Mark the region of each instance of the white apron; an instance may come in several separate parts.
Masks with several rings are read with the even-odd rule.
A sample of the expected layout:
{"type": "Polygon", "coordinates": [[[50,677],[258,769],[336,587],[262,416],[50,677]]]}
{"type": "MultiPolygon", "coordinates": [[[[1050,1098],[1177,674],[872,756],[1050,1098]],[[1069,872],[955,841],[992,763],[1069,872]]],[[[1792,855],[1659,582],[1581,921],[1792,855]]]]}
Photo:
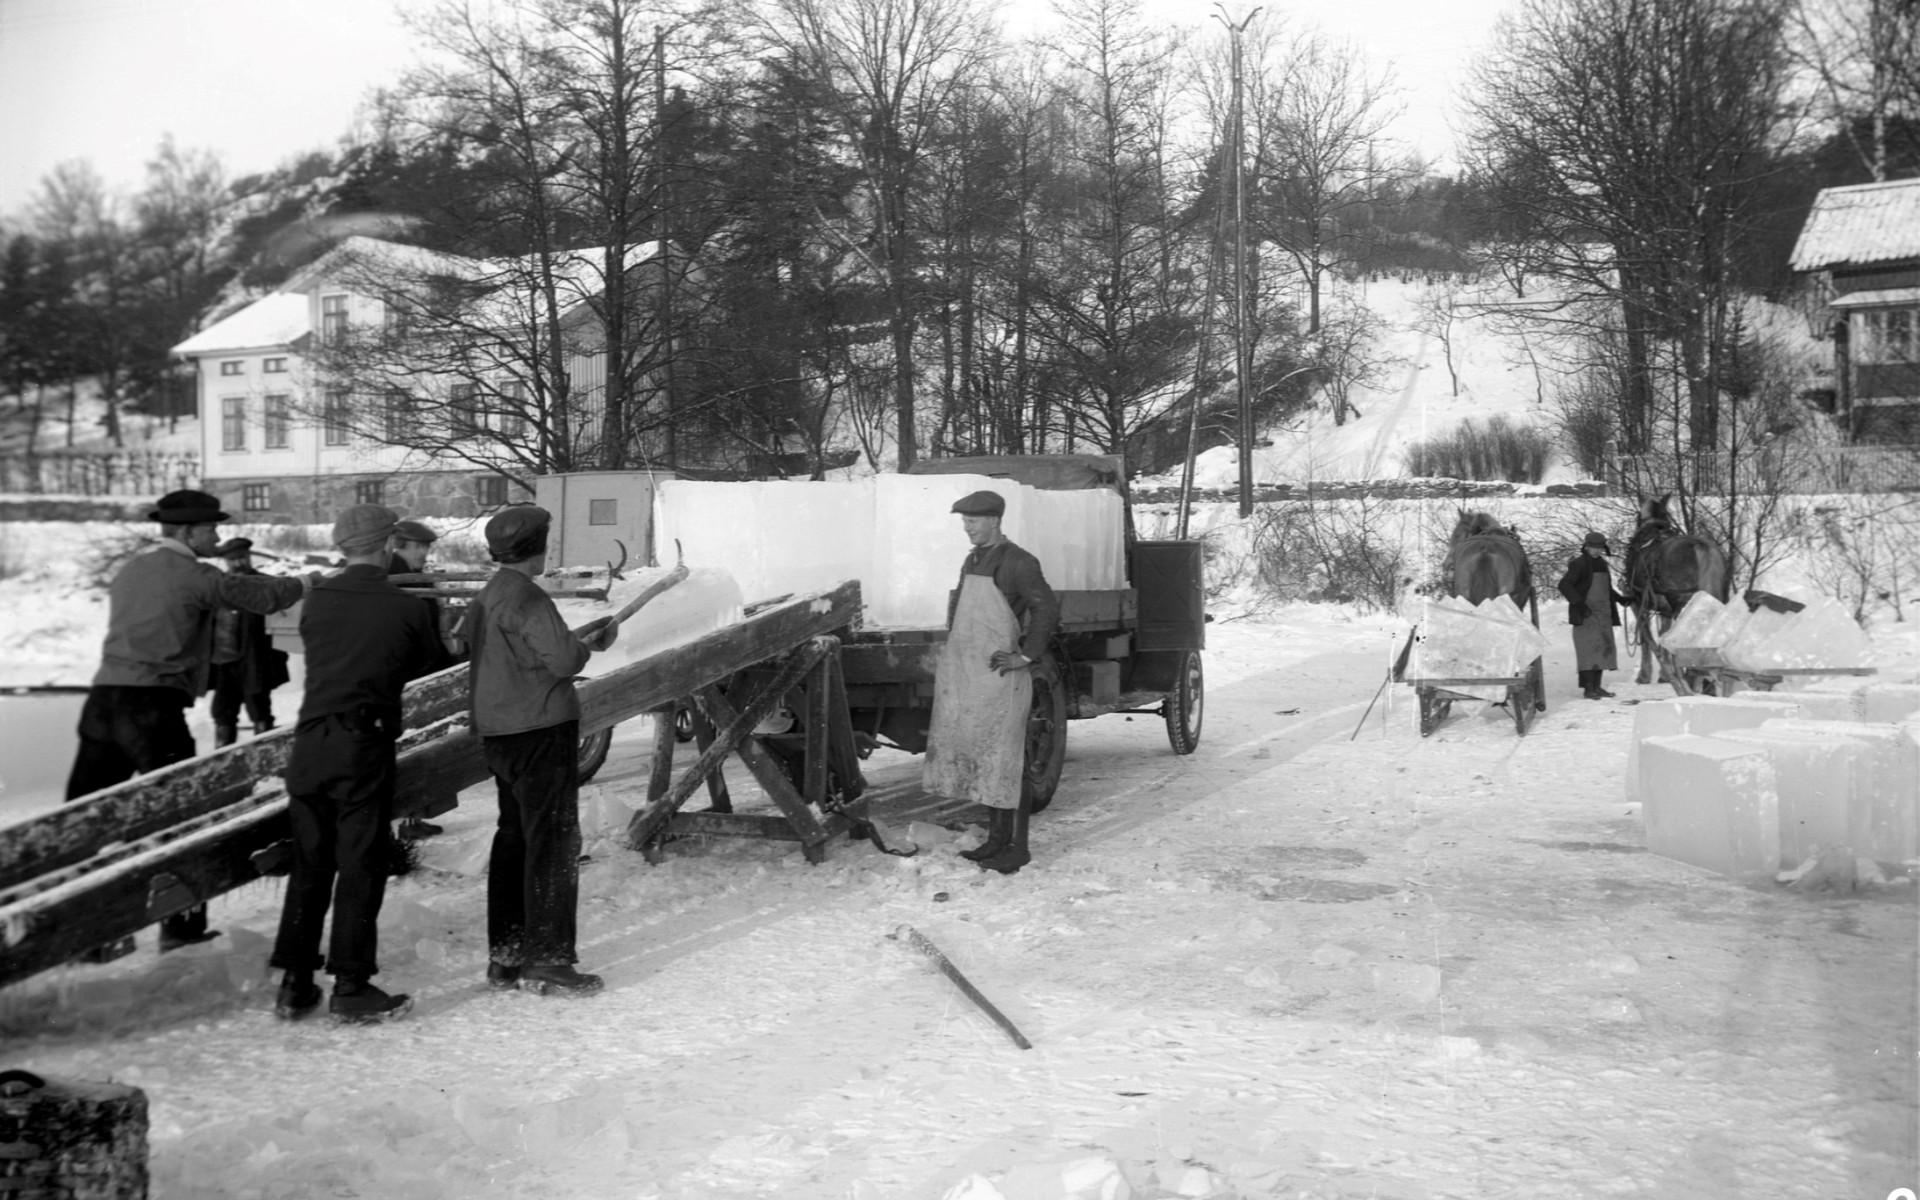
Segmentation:
{"type": "Polygon", "coordinates": [[[952,625],[938,664],[928,747],[923,764],[923,787],[932,794],[1004,809],[1017,808],[1022,784],[1026,724],[1033,688],[1027,669],[1001,674],[988,665],[994,651],[1018,649],[1019,627],[1009,605],[989,575],[965,575],[963,579],[952,625]]]}

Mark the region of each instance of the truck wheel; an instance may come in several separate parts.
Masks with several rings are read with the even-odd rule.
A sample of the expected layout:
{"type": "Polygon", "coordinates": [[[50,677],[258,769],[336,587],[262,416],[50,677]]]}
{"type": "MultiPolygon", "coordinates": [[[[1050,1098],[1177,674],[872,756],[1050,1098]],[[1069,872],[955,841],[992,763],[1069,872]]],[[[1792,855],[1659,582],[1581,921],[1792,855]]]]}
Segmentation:
{"type": "Polygon", "coordinates": [[[1201,736],[1204,700],[1204,685],[1201,656],[1198,651],[1188,651],[1182,657],[1174,689],[1167,694],[1162,707],[1169,742],[1175,755],[1189,755],[1196,749],[1201,736]]]}
{"type": "Polygon", "coordinates": [[[584,784],[594,776],[604,763],[608,755],[613,729],[608,728],[583,736],[580,741],[578,756],[579,782],[584,784]]]}
{"type": "Polygon", "coordinates": [[[1027,721],[1023,783],[1023,796],[1030,814],[1042,812],[1051,802],[1061,777],[1067,740],[1066,692],[1057,680],[1043,679],[1036,672],[1032,682],[1032,700],[1027,721]]]}

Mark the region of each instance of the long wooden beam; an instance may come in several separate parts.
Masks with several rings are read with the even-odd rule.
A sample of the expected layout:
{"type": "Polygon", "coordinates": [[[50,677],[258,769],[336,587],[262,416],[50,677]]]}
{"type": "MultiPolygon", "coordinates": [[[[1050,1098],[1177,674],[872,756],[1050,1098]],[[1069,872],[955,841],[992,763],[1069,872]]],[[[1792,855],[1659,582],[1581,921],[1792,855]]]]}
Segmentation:
{"type": "MultiPolygon", "coordinates": [[[[286,730],[155,772],[32,820],[0,829],[0,986],[69,960],[77,953],[136,931],[172,910],[209,899],[260,877],[249,856],[287,837],[286,798],[277,778],[291,740],[286,730]],[[156,889],[166,875],[182,886],[156,889]],[[35,855],[26,869],[15,855],[35,855]]],[[[602,729],[671,702],[855,621],[860,608],[859,584],[850,580],[827,592],[801,597],[684,644],[638,660],[580,685],[583,733],[602,729]]],[[[465,696],[448,694],[452,678],[464,693],[465,667],[418,682],[409,692],[409,727],[399,746],[395,815],[413,812],[486,778],[479,740],[466,735],[465,720],[447,719],[465,708],[465,696]],[[416,728],[412,719],[442,714],[416,728]]]]}

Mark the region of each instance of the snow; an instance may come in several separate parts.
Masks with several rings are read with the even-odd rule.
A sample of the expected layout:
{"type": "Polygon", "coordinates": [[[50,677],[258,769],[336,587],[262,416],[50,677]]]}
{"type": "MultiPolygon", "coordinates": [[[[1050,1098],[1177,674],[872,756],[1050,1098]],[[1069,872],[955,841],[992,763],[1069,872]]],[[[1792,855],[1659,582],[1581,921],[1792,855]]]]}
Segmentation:
{"type": "MultiPolygon", "coordinates": [[[[868,764],[879,814],[924,844],[912,860],[844,841],[814,868],[789,843],[694,838],[652,867],[611,839],[646,784],[649,731],[621,726],[607,767],[583,792],[590,858],[581,872],[582,966],[609,978],[602,996],[570,1002],[485,989],[484,871],[491,789],[469,789],[383,911],[382,982],[418,999],[407,1020],[376,1029],[275,1021],[266,959],[281,884],[263,880],[213,904],[219,941],[160,957],[151,944],[114,965],[64,968],[0,992],[6,1066],[138,1085],[149,1095],[155,1197],[586,1197],[1545,1196],[1880,1196],[1915,1179],[1916,915],[1911,863],[1849,892],[1746,885],[1647,853],[1639,813],[1621,794],[1636,702],[1670,693],[1614,677],[1615,703],[1578,700],[1563,610],[1547,610],[1549,709],[1522,739],[1499,708],[1465,706],[1423,741],[1405,688],[1378,689],[1401,622],[1334,605],[1220,616],[1209,628],[1207,724],[1196,755],[1172,757],[1155,717],[1114,715],[1073,724],[1060,796],[1033,824],[1035,864],[1011,878],[982,873],[955,853],[977,837],[940,828],[954,814],[918,792],[919,759],[882,750],[868,764]],[[892,932],[905,923],[924,933],[1033,1041],[1024,1053],[892,932]]],[[[31,632],[8,670],[85,679],[104,610],[58,570],[95,531],[14,525],[8,531],[43,566],[0,584],[11,641],[31,632]]],[[[1884,624],[1873,635],[1887,677],[1913,679],[1920,638],[1884,624]]],[[[766,803],[736,770],[736,801],[766,803]]]]}

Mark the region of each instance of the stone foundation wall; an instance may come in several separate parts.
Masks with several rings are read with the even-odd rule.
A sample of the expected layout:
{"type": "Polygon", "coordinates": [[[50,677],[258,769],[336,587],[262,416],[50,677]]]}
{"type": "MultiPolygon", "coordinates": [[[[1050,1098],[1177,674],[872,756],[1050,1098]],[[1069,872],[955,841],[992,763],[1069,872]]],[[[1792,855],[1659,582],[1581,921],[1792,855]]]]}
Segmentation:
{"type": "MultiPolygon", "coordinates": [[[[345,474],[314,477],[235,477],[206,479],[204,489],[220,498],[233,520],[257,524],[325,524],[331,522],[341,510],[361,502],[360,484],[380,484],[379,502],[412,518],[476,518],[492,510],[479,504],[476,491],[477,472],[412,472],[405,474],[345,474]],[[268,490],[268,507],[249,509],[244,505],[248,486],[265,484],[268,490]]],[[[506,488],[506,502],[514,503],[533,500],[532,490],[510,482],[506,488]]]]}

